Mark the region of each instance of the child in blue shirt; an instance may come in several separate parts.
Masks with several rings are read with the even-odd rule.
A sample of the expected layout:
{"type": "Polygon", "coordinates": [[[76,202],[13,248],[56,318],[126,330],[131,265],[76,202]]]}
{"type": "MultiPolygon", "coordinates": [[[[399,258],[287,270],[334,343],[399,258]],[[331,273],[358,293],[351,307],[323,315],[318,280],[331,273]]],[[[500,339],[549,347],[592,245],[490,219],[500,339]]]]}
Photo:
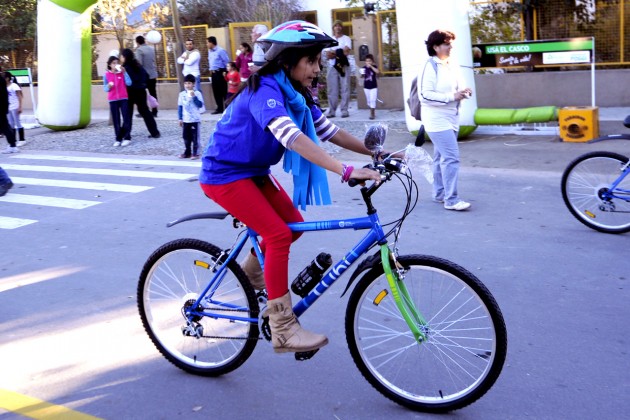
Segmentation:
{"type": "Polygon", "coordinates": [[[264,316],[268,315],[274,351],[278,353],[314,351],[329,343],[325,336],[308,331],[301,327],[292,310],[291,297],[288,288],[288,263],[290,244],[301,235],[290,231],[286,223],[304,221],[297,207],[315,203],[330,203],[326,170],[339,174],[342,182],[354,179],[380,181],[380,175],[373,170],[342,164],[319,146],[319,141],[329,141],[348,150],[367,155],[372,154],[359,139],[331,123],[316,105],[308,89],[321,71],[319,66],[322,48],[337,45],[337,41],[312,24],[304,21],[292,21],[279,25],[257,40],[263,45],[266,62],[235,95],[216,126],[202,160],[202,169],[199,179],[204,193],[236,218],[257,232],[262,238],[261,247],[265,256],[264,273],[256,257],[249,253],[241,265],[255,289],[266,289],[268,296],[267,309],[264,316]],[[294,179],[294,199],[292,200],[271,173],[270,168],[281,160],[284,154],[284,170],[292,170],[294,179]]]}
{"type": "Polygon", "coordinates": [[[185,148],[184,153],[178,156],[181,158],[199,159],[198,149],[199,145],[199,141],[201,114],[204,107],[203,97],[201,92],[195,89],[196,79],[194,75],[189,74],[184,77],[184,91],[180,92],[178,99],[178,114],[180,127],[183,127],[183,137],[185,148]]]}

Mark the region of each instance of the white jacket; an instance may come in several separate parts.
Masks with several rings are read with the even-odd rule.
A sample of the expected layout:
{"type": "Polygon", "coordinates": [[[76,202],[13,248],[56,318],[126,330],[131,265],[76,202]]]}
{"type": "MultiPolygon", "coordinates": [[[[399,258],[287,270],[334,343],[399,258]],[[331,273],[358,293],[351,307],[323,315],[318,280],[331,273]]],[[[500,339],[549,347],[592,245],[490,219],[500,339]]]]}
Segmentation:
{"type": "Polygon", "coordinates": [[[459,118],[458,114],[459,102],[454,99],[456,92],[463,84],[459,67],[450,60],[441,60],[435,56],[428,59],[433,60],[437,65],[437,74],[431,63],[427,61],[420,71],[418,78],[418,83],[419,87],[418,91],[422,107],[422,121],[427,132],[436,132],[459,129],[459,118]]]}

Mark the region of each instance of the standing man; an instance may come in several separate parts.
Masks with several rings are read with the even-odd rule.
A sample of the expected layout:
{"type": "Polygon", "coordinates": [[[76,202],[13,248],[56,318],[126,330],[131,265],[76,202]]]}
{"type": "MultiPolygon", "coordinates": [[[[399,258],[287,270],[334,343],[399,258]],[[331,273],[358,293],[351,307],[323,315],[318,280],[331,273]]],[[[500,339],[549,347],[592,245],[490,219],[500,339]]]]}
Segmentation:
{"type": "Polygon", "coordinates": [[[192,39],[188,39],[185,43],[185,47],[186,51],[177,59],[177,63],[183,65],[182,73],[184,77],[189,74],[195,76],[196,81],[195,86],[195,90],[201,91],[200,62],[201,56],[199,50],[195,49],[194,45],[194,41],[192,39]]]}
{"type": "Polygon", "coordinates": [[[212,88],[215,101],[217,105],[217,109],[211,114],[222,114],[224,110],[224,103],[227,92],[227,82],[224,77],[227,72],[227,63],[229,62],[229,58],[225,50],[217,45],[216,37],[212,36],[207,38],[208,50],[208,59],[211,76],[212,88]]]}
{"type": "Polygon", "coordinates": [[[264,52],[260,44],[257,43],[258,38],[268,32],[268,27],[263,24],[257,24],[252,28],[251,37],[252,45],[254,49],[252,58],[253,64],[253,68],[250,69],[253,73],[265,64],[264,52]]]}
{"type": "MultiPolygon", "coordinates": [[[[155,52],[154,48],[146,44],[144,36],[137,36],[136,39],[137,46],[136,51],[136,58],[148,74],[149,78],[147,82],[147,88],[150,95],[157,99],[158,98],[156,89],[157,77],[158,76],[156,63],[155,52]]],[[[158,108],[152,108],[152,113],[154,117],[157,117],[158,112],[158,108]]]]}
{"type": "Polygon", "coordinates": [[[341,110],[341,115],[343,119],[349,116],[348,110],[350,91],[350,71],[349,62],[347,57],[352,51],[352,42],[349,36],[343,34],[343,25],[340,20],[336,20],[333,25],[333,37],[338,43],[338,45],[330,48],[324,49],[322,55],[328,60],[327,83],[327,93],[329,104],[329,110],[326,116],[329,118],[335,117],[335,115],[338,104],[341,110]],[[339,104],[339,94],[342,98],[339,104]]]}

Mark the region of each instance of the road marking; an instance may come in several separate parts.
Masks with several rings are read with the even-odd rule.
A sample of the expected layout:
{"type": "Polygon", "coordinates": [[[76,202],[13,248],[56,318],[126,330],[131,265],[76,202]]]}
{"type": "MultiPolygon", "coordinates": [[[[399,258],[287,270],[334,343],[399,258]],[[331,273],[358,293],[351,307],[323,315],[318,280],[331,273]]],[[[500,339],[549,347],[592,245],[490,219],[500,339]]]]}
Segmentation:
{"type": "Polygon", "coordinates": [[[33,171],[41,172],[64,173],[96,175],[118,176],[161,179],[175,179],[180,180],[189,179],[197,175],[178,173],[171,173],[135,170],[122,170],[108,169],[86,168],[57,167],[53,166],[33,165],[25,165],[3,164],[2,167],[6,170],[33,171]]]}
{"type": "Polygon", "coordinates": [[[0,202],[5,202],[53,207],[58,207],[72,209],[82,209],[102,203],[98,201],[94,201],[73,199],[53,197],[22,194],[9,194],[2,197],[0,197],[0,202]]]}
{"type": "Polygon", "coordinates": [[[147,186],[139,186],[119,184],[94,182],[79,181],[61,180],[16,177],[12,176],[12,180],[14,184],[60,187],[82,189],[122,192],[135,193],[141,192],[154,188],[147,186]]]}
{"type": "Polygon", "coordinates": [[[50,403],[42,400],[6,390],[0,389],[0,407],[11,412],[19,414],[23,416],[38,420],[98,420],[100,418],[79,412],[63,406],[50,403]]]}
{"type": "Polygon", "coordinates": [[[37,220],[27,219],[14,218],[10,217],[0,216],[0,229],[14,229],[31,224],[37,223],[37,220]]]}
{"type": "Polygon", "coordinates": [[[131,164],[136,164],[160,166],[176,166],[196,168],[200,168],[200,161],[180,160],[176,161],[162,160],[132,159],[128,158],[112,158],[90,157],[73,156],[51,155],[38,155],[21,153],[10,157],[12,158],[19,159],[32,159],[41,160],[64,161],[83,162],[102,163],[131,164]]]}

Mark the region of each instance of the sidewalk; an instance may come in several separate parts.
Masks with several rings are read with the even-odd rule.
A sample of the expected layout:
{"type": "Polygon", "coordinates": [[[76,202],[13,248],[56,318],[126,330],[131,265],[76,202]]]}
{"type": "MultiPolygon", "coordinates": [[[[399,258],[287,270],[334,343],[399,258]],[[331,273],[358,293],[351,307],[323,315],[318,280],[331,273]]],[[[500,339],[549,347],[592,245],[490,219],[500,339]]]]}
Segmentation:
{"type": "MultiPolygon", "coordinates": [[[[630,155],[630,141],[614,140],[591,143],[567,143],[560,140],[557,129],[553,130],[554,123],[549,123],[547,129],[537,133],[527,129],[516,133],[517,128],[512,127],[513,133],[492,132],[485,125],[460,143],[462,166],[549,171],[561,171],[571,159],[585,152],[596,150],[610,150],[626,155],[630,155]]],[[[58,132],[42,127],[26,130],[26,144],[20,147],[22,151],[32,153],[56,151],[117,154],[145,156],[161,156],[175,158],[184,151],[176,110],[160,110],[157,123],[162,135],[159,139],[148,139],[148,132],[141,118],[134,118],[132,140],[130,146],[113,148],[113,128],[108,125],[109,110],[97,109],[92,112],[92,121],[86,129],[58,132]]],[[[333,122],[361,139],[368,126],[375,123],[386,123],[389,128],[386,150],[400,150],[416,139],[407,129],[404,110],[377,110],[375,120],[369,120],[369,110],[357,110],[354,101],[348,118],[334,117],[333,122]]],[[[600,135],[628,132],[621,122],[630,112],[630,108],[600,108],[600,135]]],[[[220,115],[213,115],[209,112],[202,116],[200,151],[204,150],[220,115]]],[[[361,157],[330,144],[324,144],[324,148],[340,160],[355,161],[361,157]]],[[[428,141],[424,148],[432,152],[432,144],[428,141]]],[[[23,123],[28,124],[30,118],[27,113],[23,118],[23,123]]],[[[35,122],[31,113],[30,120],[35,122]]]]}

